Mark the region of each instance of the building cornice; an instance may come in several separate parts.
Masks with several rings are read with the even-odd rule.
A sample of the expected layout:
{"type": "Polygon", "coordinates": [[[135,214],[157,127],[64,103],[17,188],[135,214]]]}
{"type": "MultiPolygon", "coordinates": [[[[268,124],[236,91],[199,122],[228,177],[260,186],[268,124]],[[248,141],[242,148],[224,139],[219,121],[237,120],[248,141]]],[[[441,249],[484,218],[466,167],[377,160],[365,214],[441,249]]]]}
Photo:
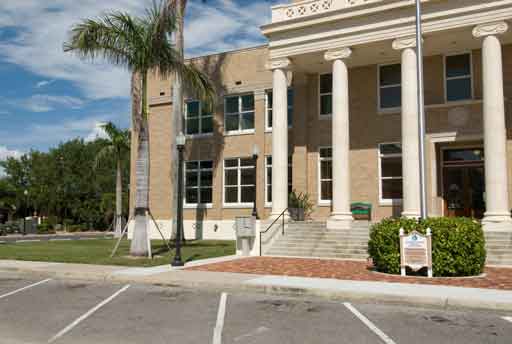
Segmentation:
{"type": "Polygon", "coordinates": [[[331,61],[341,59],[345,59],[350,57],[352,53],[351,49],[347,47],[343,47],[343,48],[334,49],[327,51],[324,55],[324,59],[328,61],[331,61]]]}
{"type": "Polygon", "coordinates": [[[498,21],[500,22],[495,22],[482,24],[477,26],[473,29],[473,36],[477,38],[479,38],[491,35],[499,35],[504,33],[508,31],[508,24],[504,21],[498,21]]]}

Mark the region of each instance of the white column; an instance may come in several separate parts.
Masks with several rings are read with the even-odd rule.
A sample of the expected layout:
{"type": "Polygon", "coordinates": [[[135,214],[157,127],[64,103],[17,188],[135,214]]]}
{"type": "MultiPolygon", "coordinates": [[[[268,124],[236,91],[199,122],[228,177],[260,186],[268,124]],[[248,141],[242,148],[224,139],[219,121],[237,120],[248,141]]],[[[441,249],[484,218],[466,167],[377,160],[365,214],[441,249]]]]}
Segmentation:
{"type": "Polygon", "coordinates": [[[345,60],[351,56],[351,49],[347,48],[342,48],[327,52],[324,57],[328,61],[332,61],[332,77],[333,81],[332,94],[332,156],[333,160],[332,169],[333,186],[332,212],[330,217],[327,222],[327,229],[350,229],[353,219],[350,207],[351,192],[350,183],[350,162],[349,153],[350,149],[349,128],[349,101],[348,78],[348,70],[345,60]]]}
{"type": "Polygon", "coordinates": [[[287,79],[287,70],[291,64],[290,59],[284,58],[285,59],[272,60],[268,63],[267,68],[273,70],[273,117],[272,140],[272,207],[271,218],[277,218],[288,206],[288,125],[287,116],[288,112],[287,95],[288,84],[287,79]]]}
{"type": "Polygon", "coordinates": [[[483,97],[483,109],[485,164],[486,201],[486,212],[484,216],[483,223],[485,230],[512,230],[512,220],[509,207],[507,153],[507,145],[505,117],[501,44],[497,36],[504,33],[509,29],[506,22],[497,22],[477,26],[473,31],[474,37],[483,38],[482,53],[483,97]]]}
{"type": "Polygon", "coordinates": [[[419,141],[418,128],[419,124],[418,103],[417,61],[416,48],[416,38],[413,36],[398,39],[393,42],[393,49],[402,51],[401,64],[401,85],[402,103],[401,107],[402,155],[403,191],[403,209],[402,216],[410,218],[420,218],[420,184],[419,155],[419,141]]]}

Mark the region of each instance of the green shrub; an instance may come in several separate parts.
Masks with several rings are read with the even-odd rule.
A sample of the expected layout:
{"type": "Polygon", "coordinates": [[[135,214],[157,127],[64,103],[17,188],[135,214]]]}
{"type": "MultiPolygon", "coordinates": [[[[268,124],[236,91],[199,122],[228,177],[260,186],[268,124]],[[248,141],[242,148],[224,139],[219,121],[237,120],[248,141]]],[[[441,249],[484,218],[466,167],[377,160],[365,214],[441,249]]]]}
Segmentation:
{"type": "Polygon", "coordinates": [[[414,219],[400,219],[386,219],[379,223],[372,226],[370,233],[370,240],[368,246],[368,251],[377,271],[395,274],[400,274],[400,254],[399,231],[402,227],[406,234],[416,230],[425,235],[427,227],[432,229],[432,256],[434,277],[473,276],[483,272],[486,258],[485,239],[481,224],[469,218],[432,218],[419,222],[414,219]]]}
{"type": "Polygon", "coordinates": [[[83,232],[88,230],[88,229],[87,225],[83,224],[72,224],[74,225],[70,225],[66,226],[66,231],[72,233],[79,232],[83,232]]]}
{"type": "Polygon", "coordinates": [[[13,234],[21,232],[20,223],[21,222],[9,221],[4,224],[0,224],[0,236],[3,235],[13,234]]]}
{"type": "Polygon", "coordinates": [[[303,210],[303,214],[305,218],[308,218],[313,210],[314,204],[310,199],[310,195],[306,193],[299,193],[298,194],[296,190],[293,190],[289,195],[289,199],[288,204],[290,209],[301,209],[303,210]]]}
{"type": "Polygon", "coordinates": [[[55,232],[50,224],[46,223],[43,223],[37,226],[37,233],[40,234],[54,234],[55,232]]]}

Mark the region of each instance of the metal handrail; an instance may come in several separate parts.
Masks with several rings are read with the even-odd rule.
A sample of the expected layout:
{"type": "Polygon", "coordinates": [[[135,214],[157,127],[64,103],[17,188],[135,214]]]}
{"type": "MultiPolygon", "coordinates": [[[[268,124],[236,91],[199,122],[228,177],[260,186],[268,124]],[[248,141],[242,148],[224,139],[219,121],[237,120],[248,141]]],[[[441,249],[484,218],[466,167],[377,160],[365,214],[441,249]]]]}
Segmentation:
{"type": "Polygon", "coordinates": [[[286,208],[266,229],[266,230],[260,232],[259,235],[259,248],[260,256],[262,256],[262,234],[264,234],[268,232],[279,220],[281,217],[282,219],[282,234],[284,237],[285,233],[285,215],[289,209],[290,208],[286,208]]]}

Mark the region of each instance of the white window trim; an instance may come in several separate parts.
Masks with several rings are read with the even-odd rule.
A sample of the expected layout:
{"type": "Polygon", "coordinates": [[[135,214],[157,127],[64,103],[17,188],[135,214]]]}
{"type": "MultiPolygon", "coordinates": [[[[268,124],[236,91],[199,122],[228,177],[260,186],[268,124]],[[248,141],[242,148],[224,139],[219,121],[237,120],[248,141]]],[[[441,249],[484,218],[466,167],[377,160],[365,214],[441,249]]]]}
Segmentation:
{"type": "Polygon", "coordinates": [[[213,120],[214,116],[213,113],[206,115],[208,116],[203,116],[202,107],[202,102],[196,99],[189,99],[184,102],[185,114],[184,119],[185,123],[184,124],[186,137],[189,138],[198,138],[202,137],[213,136],[213,120]],[[199,133],[195,134],[188,134],[187,120],[188,118],[188,103],[192,103],[190,102],[198,102],[199,104],[199,117],[198,115],[199,123],[199,133]],[[211,117],[212,119],[212,132],[204,133],[202,131],[202,119],[204,118],[208,118],[211,117]]]}
{"type": "MultiPolygon", "coordinates": [[[[251,111],[242,111],[242,97],[247,95],[251,95],[255,98],[254,92],[245,92],[247,93],[233,94],[224,96],[224,136],[232,136],[248,134],[255,134],[256,118],[256,107],[251,111]],[[227,111],[227,106],[226,98],[238,97],[238,130],[232,130],[228,131],[226,128],[226,121],[228,113],[227,111]],[[250,129],[240,130],[240,122],[241,114],[248,113],[253,111],[254,115],[254,128],[250,129]]],[[[229,114],[233,115],[236,113],[230,113],[229,114]]]]}
{"type": "MultiPolygon", "coordinates": [[[[385,145],[394,144],[401,144],[401,142],[385,142],[383,143],[379,143],[377,152],[378,154],[378,165],[379,179],[378,177],[379,184],[379,205],[386,206],[398,205],[402,204],[403,198],[397,199],[384,199],[382,193],[382,183],[383,179],[390,180],[394,180],[399,179],[403,181],[403,177],[382,177],[382,161],[381,146],[385,145]]],[[[401,154],[386,154],[386,158],[401,157],[402,159],[402,165],[403,163],[403,147],[401,154]]]]}
{"type": "MultiPolygon", "coordinates": [[[[318,110],[317,108],[318,118],[321,120],[331,120],[332,118],[332,113],[330,114],[321,114],[321,97],[324,95],[331,95],[332,98],[333,96],[333,91],[332,89],[330,93],[321,93],[321,76],[323,75],[327,75],[331,74],[332,76],[332,73],[319,73],[318,76],[317,80],[318,98],[318,110]]],[[[326,147],[321,147],[324,148],[326,147]]]]}
{"type": "MultiPolygon", "coordinates": [[[[273,107],[269,109],[268,93],[270,92],[274,93],[272,89],[269,89],[265,90],[265,132],[267,133],[271,133],[273,129],[272,127],[269,127],[269,120],[268,111],[271,110],[273,111],[273,107]]],[[[293,116],[293,102],[292,104],[288,103],[288,111],[291,110],[293,116]]],[[[291,129],[293,125],[293,117],[292,118],[292,123],[288,124],[288,129],[291,129]]],[[[287,91],[288,92],[290,91],[294,92],[293,88],[289,87],[287,91]]],[[[273,113],[273,123],[274,121],[274,111],[273,113]]],[[[294,93],[293,96],[295,96],[294,93]]],[[[288,93],[287,94],[288,97],[288,93]]]]}
{"type": "MultiPolygon", "coordinates": [[[[272,157],[272,155],[265,155],[265,190],[264,194],[265,200],[265,207],[268,208],[272,207],[272,202],[268,202],[268,186],[269,184],[267,171],[268,167],[269,167],[267,159],[268,157],[272,157]]],[[[290,158],[288,165],[288,169],[292,168],[292,174],[293,172],[293,159],[291,155],[290,158]]],[[[288,187],[290,186],[288,183],[288,187]]],[[[272,165],[271,165],[270,166],[274,166],[272,165]]],[[[271,180],[270,183],[271,185],[271,180]]],[[[293,182],[292,185],[293,187],[293,182]]]]}
{"type": "Polygon", "coordinates": [[[443,55],[443,76],[444,96],[444,100],[446,104],[451,104],[464,103],[475,99],[474,84],[474,75],[473,60],[473,56],[472,51],[462,51],[460,52],[447,54],[443,55]],[[470,59],[470,75],[469,75],[471,82],[471,99],[467,99],[454,101],[448,101],[448,87],[447,82],[450,80],[465,79],[469,76],[465,76],[453,77],[447,78],[447,58],[453,56],[458,56],[461,55],[469,55],[470,59]]]}
{"type": "MultiPolygon", "coordinates": [[[[318,175],[317,179],[318,187],[318,205],[321,206],[329,206],[332,204],[332,200],[323,200],[322,197],[322,193],[321,184],[322,180],[321,175],[321,162],[324,161],[328,161],[327,158],[321,158],[320,151],[323,149],[332,149],[332,146],[321,146],[319,147],[318,148],[318,156],[317,171],[318,175]]],[[[332,154],[330,159],[333,164],[333,160],[332,154]]],[[[333,180],[334,179],[331,179],[331,184],[333,180]]]]}
{"type": "MultiPolygon", "coordinates": [[[[240,159],[253,159],[249,157],[230,157],[228,158],[224,158],[223,163],[223,208],[252,208],[254,204],[253,202],[245,202],[247,203],[240,202],[241,196],[242,186],[252,186],[248,184],[241,185],[241,169],[247,169],[252,168],[256,169],[255,173],[257,174],[257,166],[250,167],[246,166],[244,167],[240,166],[240,159]],[[239,161],[237,167],[229,167],[226,169],[233,170],[237,170],[238,185],[237,186],[237,198],[239,202],[235,203],[226,203],[226,171],[225,160],[235,160],[239,161]]],[[[257,194],[256,185],[255,185],[255,196],[257,197],[256,192],[257,194]]]]}
{"type": "Polygon", "coordinates": [[[209,203],[188,203],[186,200],[186,192],[187,188],[186,181],[186,174],[187,170],[186,165],[190,162],[198,162],[198,169],[192,170],[198,172],[198,176],[197,187],[194,187],[194,189],[199,189],[198,192],[199,192],[198,196],[200,199],[200,195],[201,183],[200,184],[201,176],[201,171],[209,171],[211,170],[212,174],[212,187],[211,185],[212,193],[212,200],[213,202],[213,183],[214,179],[213,177],[214,169],[213,160],[191,160],[186,162],[185,160],[183,168],[184,172],[183,179],[184,177],[183,183],[185,191],[183,197],[183,204],[184,208],[195,209],[208,208],[212,208],[213,204],[212,202],[209,203]],[[200,167],[201,162],[205,162],[206,161],[212,161],[212,169],[202,169],[200,167]]]}
{"type": "Polygon", "coordinates": [[[401,112],[401,106],[397,107],[387,108],[381,108],[381,92],[380,92],[382,88],[388,88],[400,86],[400,88],[402,87],[402,83],[398,84],[382,86],[380,85],[381,67],[389,66],[394,65],[398,65],[402,66],[400,61],[395,61],[397,62],[392,62],[384,64],[378,64],[377,67],[377,84],[376,82],[377,88],[377,112],[380,113],[392,113],[401,112]]]}

